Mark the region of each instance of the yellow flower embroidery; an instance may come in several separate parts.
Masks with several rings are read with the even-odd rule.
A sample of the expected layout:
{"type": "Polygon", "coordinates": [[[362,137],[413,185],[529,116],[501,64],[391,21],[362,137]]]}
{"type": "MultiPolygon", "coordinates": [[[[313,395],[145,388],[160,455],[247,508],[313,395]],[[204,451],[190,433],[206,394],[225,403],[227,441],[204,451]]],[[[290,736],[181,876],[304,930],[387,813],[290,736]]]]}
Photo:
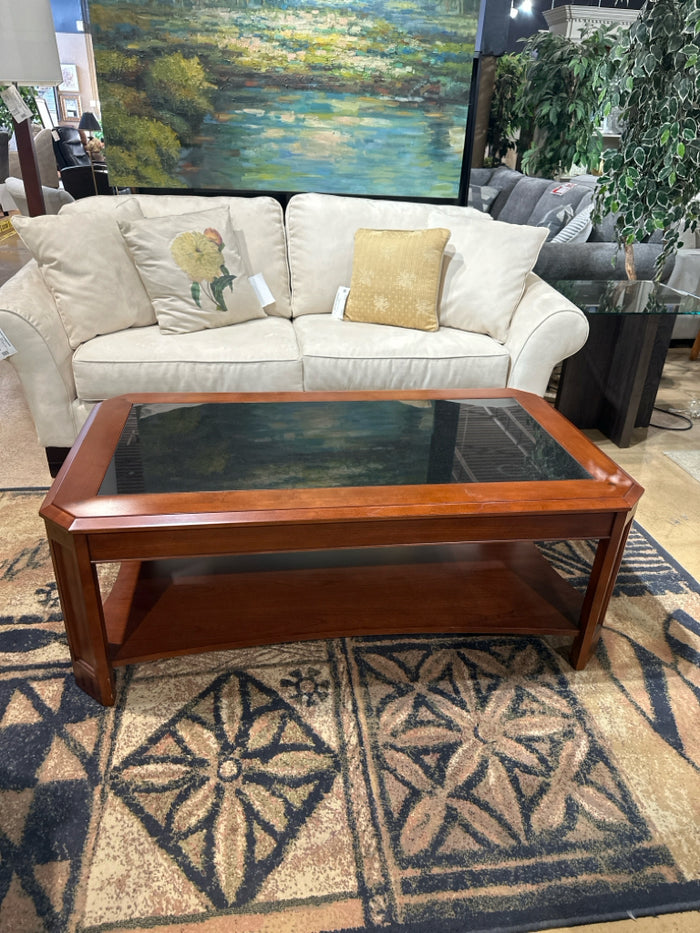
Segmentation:
{"type": "Polygon", "coordinates": [[[175,262],[191,279],[191,295],[197,306],[201,308],[201,298],[202,292],[214,302],[218,311],[226,312],[227,308],[224,296],[224,289],[231,289],[236,276],[230,273],[225,264],[223,256],[224,242],[219,232],[213,228],[206,228],[202,233],[195,231],[184,232],[175,237],[170,246],[171,253],[175,262]]]}
{"type": "Polygon", "coordinates": [[[194,282],[211,281],[220,273],[222,262],[222,258],[219,246],[212,238],[204,233],[193,231],[180,233],[173,241],[170,248],[172,256],[176,263],[194,282]]]}

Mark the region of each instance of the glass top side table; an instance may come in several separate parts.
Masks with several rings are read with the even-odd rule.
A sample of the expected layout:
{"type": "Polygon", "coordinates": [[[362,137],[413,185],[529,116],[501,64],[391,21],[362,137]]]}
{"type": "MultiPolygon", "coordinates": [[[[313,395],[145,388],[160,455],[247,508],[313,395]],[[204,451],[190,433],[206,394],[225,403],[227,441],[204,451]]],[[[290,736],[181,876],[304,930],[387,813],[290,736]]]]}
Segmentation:
{"type": "Polygon", "coordinates": [[[677,314],[700,315],[700,296],[649,281],[583,281],[571,280],[554,282],[555,287],[585,312],[589,323],[589,339],[578,353],[564,361],[555,404],[558,409],[579,428],[598,428],[620,447],[629,446],[634,427],[648,427],[677,314]]]}

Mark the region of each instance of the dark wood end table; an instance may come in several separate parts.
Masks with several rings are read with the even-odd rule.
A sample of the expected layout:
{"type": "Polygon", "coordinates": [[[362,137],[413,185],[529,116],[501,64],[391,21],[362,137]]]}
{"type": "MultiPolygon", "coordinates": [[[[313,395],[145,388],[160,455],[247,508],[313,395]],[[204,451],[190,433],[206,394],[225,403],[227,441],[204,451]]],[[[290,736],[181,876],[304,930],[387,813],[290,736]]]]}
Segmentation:
{"type": "Polygon", "coordinates": [[[655,282],[640,281],[558,281],[555,286],[583,310],[589,322],[589,337],[582,349],[563,362],[555,406],[579,428],[598,428],[620,448],[628,447],[635,427],[647,427],[650,423],[666,357],[677,315],[700,315],[700,297],[655,282]]]}

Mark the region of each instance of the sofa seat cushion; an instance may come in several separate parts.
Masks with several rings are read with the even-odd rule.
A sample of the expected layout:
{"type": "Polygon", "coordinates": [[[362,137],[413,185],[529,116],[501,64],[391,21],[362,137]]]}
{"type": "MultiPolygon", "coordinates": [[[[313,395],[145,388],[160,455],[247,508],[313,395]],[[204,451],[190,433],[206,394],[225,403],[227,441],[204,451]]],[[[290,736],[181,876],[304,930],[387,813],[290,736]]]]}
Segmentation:
{"type": "Polygon", "coordinates": [[[126,330],[96,338],[81,345],[73,356],[73,369],[78,398],[88,401],[96,401],[122,394],[137,392],[199,392],[288,391],[302,390],[302,367],[292,322],[284,319],[267,317],[221,328],[177,335],[163,335],[157,326],[126,330]]]}
{"type": "Polygon", "coordinates": [[[481,388],[506,386],[511,356],[504,347],[490,337],[443,327],[433,333],[377,324],[347,322],[328,315],[314,315],[295,318],[294,325],[303,359],[304,375],[304,389],[308,391],[321,390],[335,391],[373,389],[481,388]]]}

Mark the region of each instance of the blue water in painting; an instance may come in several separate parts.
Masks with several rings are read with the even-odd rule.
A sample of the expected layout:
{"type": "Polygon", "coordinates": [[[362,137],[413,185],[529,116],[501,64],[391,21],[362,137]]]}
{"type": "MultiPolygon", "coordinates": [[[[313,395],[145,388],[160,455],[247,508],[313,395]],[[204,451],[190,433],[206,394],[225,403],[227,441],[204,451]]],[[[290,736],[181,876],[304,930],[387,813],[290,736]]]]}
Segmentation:
{"type": "Polygon", "coordinates": [[[467,105],[374,98],[343,93],[244,86],[227,92],[227,109],[206,120],[196,146],[184,152],[176,174],[190,187],[250,190],[300,191],[438,198],[455,198],[458,192],[467,114],[467,105]]]}

